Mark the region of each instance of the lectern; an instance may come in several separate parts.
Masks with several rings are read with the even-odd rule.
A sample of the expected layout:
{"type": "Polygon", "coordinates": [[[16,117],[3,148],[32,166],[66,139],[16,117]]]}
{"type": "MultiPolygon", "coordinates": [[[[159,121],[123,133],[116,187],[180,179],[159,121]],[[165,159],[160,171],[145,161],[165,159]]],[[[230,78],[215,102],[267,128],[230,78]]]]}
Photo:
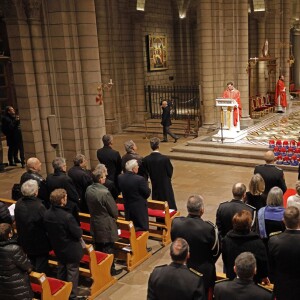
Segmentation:
{"type": "Polygon", "coordinates": [[[221,124],[222,130],[228,130],[231,132],[236,132],[240,131],[240,124],[239,115],[238,104],[235,99],[221,98],[217,98],[216,101],[216,105],[217,107],[221,107],[221,124]],[[234,124],[234,110],[235,106],[237,109],[237,122],[235,126],[234,124]]]}
{"type": "Polygon", "coordinates": [[[238,104],[235,99],[222,98],[218,98],[214,101],[216,101],[216,106],[221,108],[220,114],[220,118],[221,128],[218,133],[212,136],[212,141],[221,141],[227,143],[233,143],[245,137],[248,131],[244,130],[240,131],[240,124],[238,104]],[[234,125],[235,122],[234,118],[237,117],[236,125],[234,125]],[[236,117],[234,112],[235,108],[237,109],[236,114],[236,117]]]}

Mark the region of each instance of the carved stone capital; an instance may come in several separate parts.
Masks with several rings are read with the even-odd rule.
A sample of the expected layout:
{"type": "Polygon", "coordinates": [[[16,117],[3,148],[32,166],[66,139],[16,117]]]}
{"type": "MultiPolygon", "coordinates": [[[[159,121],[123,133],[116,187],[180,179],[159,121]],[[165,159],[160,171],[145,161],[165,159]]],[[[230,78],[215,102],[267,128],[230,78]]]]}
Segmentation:
{"type": "Polygon", "coordinates": [[[12,19],[25,20],[26,18],[24,7],[24,4],[22,0],[5,0],[0,4],[5,19],[10,20],[8,19],[12,19]]]}
{"type": "Polygon", "coordinates": [[[33,20],[40,21],[41,17],[41,7],[42,1],[40,0],[24,0],[25,7],[26,13],[28,20],[33,20]]]}

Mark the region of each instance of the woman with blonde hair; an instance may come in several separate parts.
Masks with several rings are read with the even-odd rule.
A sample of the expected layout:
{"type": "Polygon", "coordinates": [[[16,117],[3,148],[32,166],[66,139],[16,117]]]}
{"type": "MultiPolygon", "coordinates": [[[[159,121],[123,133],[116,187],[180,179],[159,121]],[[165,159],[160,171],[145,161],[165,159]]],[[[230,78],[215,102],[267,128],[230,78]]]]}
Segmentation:
{"type": "Polygon", "coordinates": [[[256,208],[257,212],[260,208],[266,206],[266,195],[263,193],[265,189],[265,183],[263,178],[259,173],[255,173],[252,177],[249,183],[249,190],[246,194],[246,203],[256,208]]]}

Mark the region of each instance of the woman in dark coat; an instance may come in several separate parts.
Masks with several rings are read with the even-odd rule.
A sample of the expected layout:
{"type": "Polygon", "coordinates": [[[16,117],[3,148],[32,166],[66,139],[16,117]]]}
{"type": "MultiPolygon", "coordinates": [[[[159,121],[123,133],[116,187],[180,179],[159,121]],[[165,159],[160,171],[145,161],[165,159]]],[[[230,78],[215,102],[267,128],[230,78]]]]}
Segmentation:
{"type": "Polygon", "coordinates": [[[236,257],[243,252],[249,252],[253,253],[256,259],[257,263],[257,272],[253,279],[257,283],[261,283],[262,281],[265,283],[269,283],[268,274],[268,262],[266,249],[263,243],[258,234],[250,231],[251,226],[252,222],[252,217],[250,211],[242,210],[234,215],[232,222],[233,224],[233,229],[227,233],[225,237],[222,241],[222,257],[223,261],[226,271],[226,276],[232,281],[236,276],[234,269],[233,270],[236,257]]]}
{"type": "Polygon", "coordinates": [[[263,177],[258,173],[253,175],[250,181],[249,186],[249,190],[246,194],[246,203],[256,208],[256,211],[265,206],[266,206],[266,200],[267,196],[263,193],[265,189],[265,183],[263,177]]]}
{"type": "Polygon", "coordinates": [[[19,300],[30,300],[34,297],[31,288],[28,273],[31,272],[32,267],[21,247],[17,244],[16,240],[12,238],[13,234],[12,229],[10,225],[5,223],[1,223],[0,226],[0,295],[0,299],[19,300]]]}

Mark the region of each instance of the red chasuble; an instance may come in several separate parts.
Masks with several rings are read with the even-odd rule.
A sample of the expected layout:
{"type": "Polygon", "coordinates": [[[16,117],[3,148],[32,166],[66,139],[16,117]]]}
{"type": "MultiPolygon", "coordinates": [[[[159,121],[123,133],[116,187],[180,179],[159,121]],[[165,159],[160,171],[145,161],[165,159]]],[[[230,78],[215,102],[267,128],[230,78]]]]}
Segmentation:
{"type": "Polygon", "coordinates": [[[279,104],[283,107],[287,107],[286,93],[285,89],[285,85],[283,80],[279,79],[276,86],[275,97],[275,105],[278,106],[279,104]]]}
{"type": "Polygon", "coordinates": [[[237,108],[234,108],[234,126],[236,126],[238,121],[238,113],[240,119],[242,115],[242,110],[240,98],[240,92],[238,90],[234,89],[232,90],[226,89],[223,94],[223,98],[228,98],[236,100],[236,103],[237,101],[239,108],[238,106],[239,112],[238,112],[237,108]]]}

